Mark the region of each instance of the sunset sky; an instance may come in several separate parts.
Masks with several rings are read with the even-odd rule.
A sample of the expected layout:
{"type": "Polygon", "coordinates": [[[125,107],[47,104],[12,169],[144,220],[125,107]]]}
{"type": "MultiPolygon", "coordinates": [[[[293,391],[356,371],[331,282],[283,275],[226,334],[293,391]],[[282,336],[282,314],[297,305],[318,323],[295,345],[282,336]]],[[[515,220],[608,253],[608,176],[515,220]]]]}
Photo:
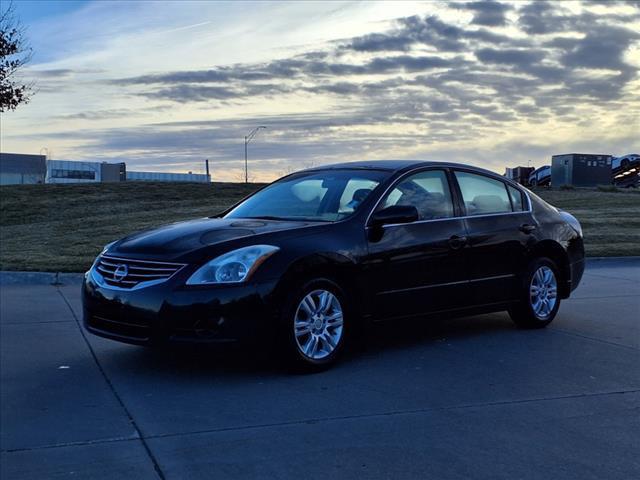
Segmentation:
{"type": "Polygon", "coordinates": [[[16,1],[15,8],[35,53],[24,78],[35,83],[37,91],[30,104],[2,115],[2,152],[38,153],[46,146],[56,160],[126,161],[129,169],[203,173],[205,157],[211,161],[214,180],[239,180],[243,162],[243,137],[256,125],[267,125],[250,146],[250,172],[253,180],[268,180],[305,166],[352,160],[402,158],[455,161],[483,166],[503,173],[505,166],[547,164],[552,154],[574,152],[620,154],[640,152],[640,1],[547,2],[202,2],[16,1]]]}

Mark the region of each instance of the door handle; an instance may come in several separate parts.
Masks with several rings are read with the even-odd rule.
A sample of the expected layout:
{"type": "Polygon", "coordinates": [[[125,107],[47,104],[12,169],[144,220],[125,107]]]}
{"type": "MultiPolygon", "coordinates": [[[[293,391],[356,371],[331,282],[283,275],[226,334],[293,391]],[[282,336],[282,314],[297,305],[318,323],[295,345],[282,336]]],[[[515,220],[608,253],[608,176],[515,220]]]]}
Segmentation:
{"type": "Polygon", "coordinates": [[[527,224],[521,224],[519,228],[520,231],[526,234],[530,234],[537,229],[535,225],[527,224]]]}
{"type": "Polygon", "coordinates": [[[451,249],[455,250],[459,249],[463,247],[467,244],[468,240],[467,236],[463,236],[453,235],[453,236],[449,238],[448,242],[451,249]]]}

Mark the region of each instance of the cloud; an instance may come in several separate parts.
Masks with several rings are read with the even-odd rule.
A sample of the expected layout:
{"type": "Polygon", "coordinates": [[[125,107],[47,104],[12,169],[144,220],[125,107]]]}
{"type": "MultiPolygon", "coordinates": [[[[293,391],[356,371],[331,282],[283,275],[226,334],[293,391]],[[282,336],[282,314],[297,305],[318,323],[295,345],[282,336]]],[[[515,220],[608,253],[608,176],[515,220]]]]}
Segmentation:
{"type": "Polygon", "coordinates": [[[73,69],[49,69],[47,70],[31,70],[29,73],[37,78],[54,79],[63,79],[71,77],[75,73],[73,69]]]}
{"type": "Polygon", "coordinates": [[[519,11],[518,23],[524,32],[531,35],[536,34],[542,34],[564,30],[566,24],[564,17],[560,17],[556,15],[554,7],[549,1],[539,0],[534,2],[529,3],[522,7],[519,11]]]}
{"type": "MultiPolygon", "coordinates": [[[[530,35],[561,33],[576,31],[588,32],[594,26],[605,26],[614,22],[619,23],[625,23],[640,20],[640,12],[622,14],[618,13],[595,13],[588,11],[583,11],[579,14],[575,14],[564,8],[560,2],[553,3],[546,0],[538,0],[526,4],[518,10],[518,24],[523,31],[530,35]]],[[[599,2],[589,0],[583,5],[593,7],[599,3],[608,7],[619,5],[630,5],[634,2],[617,2],[613,1],[599,2]]],[[[638,7],[638,2],[634,6],[638,7]]]]}
{"type": "MultiPolygon", "coordinates": [[[[290,162],[292,166],[362,158],[417,158],[438,155],[503,167],[505,159],[553,154],[553,144],[598,137],[603,151],[639,145],[631,117],[639,111],[638,78],[640,38],[637,13],[624,1],[609,9],[605,3],[590,2],[570,7],[560,2],[474,2],[431,2],[428,14],[410,14],[382,23],[366,23],[349,37],[278,48],[266,59],[227,62],[198,62],[183,68],[172,61],[126,74],[112,69],[102,76],[81,76],[82,65],[60,68],[38,65],[47,94],[63,96],[62,88],[86,92],[78,99],[55,101],[78,108],[40,117],[52,125],[32,130],[29,125],[19,137],[40,146],[59,141],[73,154],[146,163],[160,162],[175,165],[198,165],[202,157],[229,166],[243,156],[241,138],[257,124],[270,126],[251,148],[269,169],[290,162]],[[526,143],[522,151],[508,156],[508,148],[526,143]]],[[[167,41],[190,41],[183,29],[178,37],[167,37],[167,41]]]]}
{"type": "Polygon", "coordinates": [[[359,52],[399,51],[407,51],[415,42],[413,38],[406,36],[392,35],[375,33],[354,38],[346,47],[359,52]]]}
{"type": "Polygon", "coordinates": [[[545,54],[543,51],[535,50],[498,49],[486,48],[475,52],[476,57],[482,62],[500,64],[504,64],[520,66],[525,65],[535,64],[539,62],[544,58],[545,54]]]}
{"type": "Polygon", "coordinates": [[[153,99],[168,99],[177,102],[191,102],[208,101],[213,99],[220,100],[227,100],[239,97],[238,91],[226,87],[193,85],[177,85],[170,87],[141,93],[140,95],[153,99]]]}
{"type": "Polygon", "coordinates": [[[429,46],[440,52],[461,52],[468,46],[468,42],[472,41],[493,44],[500,44],[510,42],[509,37],[483,29],[465,29],[446,23],[435,16],[420,17],[415,15],[397,20],[395,28],[385,33],[375,33],[353,38],[342,45],[342,49],[360,52],[407,51],[414,47],[423,46],[429,46]]]}
{"type": "Polygon", "coordinates": [[[636,69],[623,60],[623,55],[633,41],[640,38],[640,33],[625,28],[608,26],[595,26],[587,32],[584,38],[573,41],[567,41],[563,44],[566,50],[562,58],[562,62],[566,67],[573,68],[607,69],[628,72],[636,69]]]}
{"type": "Polygon", "coordinates": [[[507,21],[505,14],[513,8],[509,5],[489,0],[477,1],[461,4],[456,4],[455,8],[465,9],[474,12],[474,16],[471,23],[477,25],[489,26],[493,27],[506,25],[507,21]]]}

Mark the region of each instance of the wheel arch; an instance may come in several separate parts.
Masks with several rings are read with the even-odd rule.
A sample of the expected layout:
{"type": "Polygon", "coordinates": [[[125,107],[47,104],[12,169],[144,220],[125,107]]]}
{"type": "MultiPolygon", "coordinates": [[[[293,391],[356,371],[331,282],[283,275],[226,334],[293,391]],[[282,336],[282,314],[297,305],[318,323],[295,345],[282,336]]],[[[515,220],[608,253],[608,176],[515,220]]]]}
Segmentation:
{"type": "Polygon", "coordinates": [[[528,260],[530,262],[536,258],[545,257],[549,258],[555,263],[559,270],[560,278],[559,286],[561,298],[566,298],[570,295],[571,276],[569,258],[565,249],[557,242],[553,240],[544,240],[537,243],[530,251],[528,260]]]}
{"type": "Polygon", "coordinates": [[[351,309],[359,316],[361,309],[362,293],[356,278],[356,264],[350,257],[333,252],[322,252],[305,256],[297,259],[290,264],[281,278],[275,290],[277,304],[283,305],[287,298],[295,288],[299,288],[302,284],[315,279],[324,279],[334,282],[342,289],[349,300],[351,309]]]}

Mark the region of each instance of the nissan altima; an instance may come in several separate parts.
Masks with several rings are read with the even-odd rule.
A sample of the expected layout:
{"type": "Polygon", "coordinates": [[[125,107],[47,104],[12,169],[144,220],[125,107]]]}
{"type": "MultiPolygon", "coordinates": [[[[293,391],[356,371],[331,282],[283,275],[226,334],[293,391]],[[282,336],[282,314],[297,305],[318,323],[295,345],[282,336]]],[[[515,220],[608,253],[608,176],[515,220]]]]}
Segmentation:
{"type": "Polygon", "coordinates": [[[267,186],[214,217],[176,223],[137,233],[105,246],[86,275],[82,288],[84,324],[88,332],[118,341],[146,345],[186,342],[224,343],[253,340],[276,345],[275,352],[297,367],[319,369],[334,363],[358,324],[416,316],[428,320],[431,314],[471,314],[506,310],[518,327],[539,328],[550,324],[562,303],[579,284],[585,267],[582,228],[573,216],[554,207],[516,183],[483,169],[451,163],[407,161],[350,162],[314,168],[291,174],[267,186]]]}

